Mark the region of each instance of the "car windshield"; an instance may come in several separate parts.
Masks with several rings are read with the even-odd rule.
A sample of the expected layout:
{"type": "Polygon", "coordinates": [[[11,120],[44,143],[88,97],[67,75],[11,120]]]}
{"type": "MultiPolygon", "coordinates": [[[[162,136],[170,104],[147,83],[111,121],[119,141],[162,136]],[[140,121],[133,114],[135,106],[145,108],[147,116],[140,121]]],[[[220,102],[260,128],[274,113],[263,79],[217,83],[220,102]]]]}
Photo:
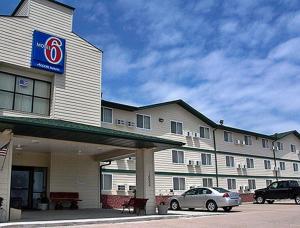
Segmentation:
{"type": "Polygon", "coordinates": [[[219,192],[220,193],[222,193],[231,192],[223,188],[219,188],[215,187],[213,189],[219,192]]]}

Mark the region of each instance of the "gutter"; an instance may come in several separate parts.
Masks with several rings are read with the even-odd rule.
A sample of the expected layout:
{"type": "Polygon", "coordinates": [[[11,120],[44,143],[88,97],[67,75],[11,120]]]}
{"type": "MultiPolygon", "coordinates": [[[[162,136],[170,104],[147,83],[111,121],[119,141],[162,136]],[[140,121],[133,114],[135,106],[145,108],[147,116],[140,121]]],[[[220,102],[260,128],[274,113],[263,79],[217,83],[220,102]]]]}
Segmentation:
{"type": "Polygon", "coordinates": [[[278,137],[277,138],[277,133],[275,133],[275,139],[276,140],[272,141],[272,146],[273,156],[275,167],[275,173],[276,181],[278,181],[278,173],[277,166],[276,151],[275,142],[277,141],[278,137]]]}
{"type": "Polygon", "coordinates": [[[214,148],[215,162],[216,178],[216,184],[218,188],[219,186],[219,179],[218,168],[217,155],[216,140],[215,131],[216,133],[217,128],[213,129],[213,136],[214,148]]]}

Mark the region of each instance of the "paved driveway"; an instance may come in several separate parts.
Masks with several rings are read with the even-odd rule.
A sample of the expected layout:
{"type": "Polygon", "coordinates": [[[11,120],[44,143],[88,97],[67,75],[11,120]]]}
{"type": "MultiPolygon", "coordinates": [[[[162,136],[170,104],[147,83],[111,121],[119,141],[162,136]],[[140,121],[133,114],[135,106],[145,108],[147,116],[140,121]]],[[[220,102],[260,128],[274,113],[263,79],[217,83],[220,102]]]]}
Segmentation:
{"type": "MultiPolygon", "coordinates": [[[[233,209],[233,211],[229,213],[219,213],[214,216],[185,218],[181,218],[164,220],[137,222],[124,223],[93,225],[79,226],[86,228],[98,227],[103,228],[103,227],[116,228],[146,228],[161,227],[165,228],[188,227],[234,227],[269,228],[267,227],[276,228],[287,228],[300,227],[300,205],[296,205],[291,200],[291,203],[276,203],[272,205],[264,204],[265,205],[249,204],[243,205],[238,208],[233,209]]],[[[197,213],[197,211],[189,213],[197,213]]]]}

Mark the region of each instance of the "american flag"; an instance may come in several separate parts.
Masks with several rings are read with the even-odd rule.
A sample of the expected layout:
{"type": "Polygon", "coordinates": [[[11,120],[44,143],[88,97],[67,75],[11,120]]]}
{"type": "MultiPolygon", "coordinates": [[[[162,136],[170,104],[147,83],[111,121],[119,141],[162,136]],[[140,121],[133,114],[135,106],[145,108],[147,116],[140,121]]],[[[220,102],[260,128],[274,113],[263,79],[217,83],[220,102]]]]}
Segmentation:
{"type": "Polygon", "coordinates": [[[7,143],[7,144],[3,146],[0,150],[0,156],[6,156],[7,155],[9,143],[7,143]]]}

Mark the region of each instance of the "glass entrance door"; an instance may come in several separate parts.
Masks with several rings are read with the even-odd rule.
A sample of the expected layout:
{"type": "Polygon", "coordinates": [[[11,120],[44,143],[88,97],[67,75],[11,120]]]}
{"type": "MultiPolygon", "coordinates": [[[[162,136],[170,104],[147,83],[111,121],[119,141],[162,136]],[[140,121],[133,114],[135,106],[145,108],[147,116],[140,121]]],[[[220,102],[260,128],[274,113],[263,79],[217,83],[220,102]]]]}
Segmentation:
{"type": "Polygon", "coordinates": [[[39,200],[46,194],[46,168],[26,167],[13,167],[12,171],[11,190],[11,206],[15,208],[30,209],[37,209],[39,200]]]}

